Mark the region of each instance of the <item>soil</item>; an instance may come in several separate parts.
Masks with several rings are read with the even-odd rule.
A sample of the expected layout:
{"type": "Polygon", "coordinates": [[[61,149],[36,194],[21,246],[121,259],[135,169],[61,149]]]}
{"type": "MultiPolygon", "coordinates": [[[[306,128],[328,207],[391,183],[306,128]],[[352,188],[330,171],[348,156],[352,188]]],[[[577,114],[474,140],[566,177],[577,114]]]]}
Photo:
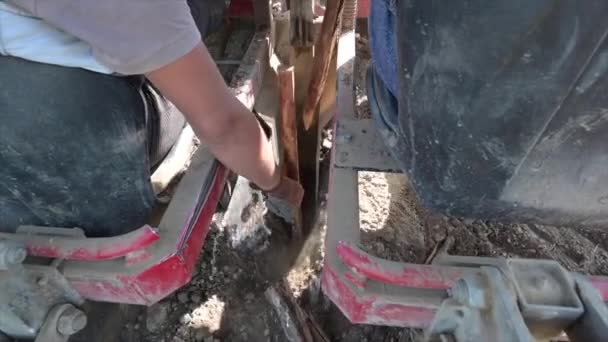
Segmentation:
{"type": "Polygon", "coordinates": [[[365,81],[366,77],[367,69],[371,59],[371,53],[368,46],[368,39],[357,33],[356,36],[356,53],[354,73],[355,77],[354,87],[355,91],[356,118],[363,119],[370,118],[370,115],[366,90],[366,85],[365,81]]]}
{"type": "MultiPolygon", "coordinates": [[[[408,342],[417,340],[421,332],[411,329],[352,325],[321,293],[319,277],[323,260],[323,240],[326,228],[322,206],[320,218],[304,241],[293,241],[288,234],[290,226],[266,212],[263,205],[254,205],[249,216],[260,219],[266,228],[264,248],[236,249],[230,245],[230,231],[221,226],[222,213],[217,213],[199,263],[189,284],[172,296],[153,306],[124,326],[121,341],[189,342],[194,341],[287,341],[280,320],[264,295],[266,289],[284,278],[302,307],[319,323],[331,341],[408,342]]],[[[608,231],[511,224],[449,218],[434,214],[422,207],[404,175],[372,172],[359,172],[360,220],[362,232],[362,247],[373,254],[391,260],[424,263],[435,248],[450,236],[456,241],[448,253],[457,255],[547,258],[558,260],[569,270],[608,275],[608,231]]],[[[369,117],[365,92],[365,68],[369,59],[365,38],[359,36],[355,76],[356,80],[357,114],[361,119],[369,117]]],[[[328,163],[326,159],[322,165],[321,189],[327,189],[328,163]]],[[[321,197],[324,204],[326,194],[322,191],[321,197]]]]}

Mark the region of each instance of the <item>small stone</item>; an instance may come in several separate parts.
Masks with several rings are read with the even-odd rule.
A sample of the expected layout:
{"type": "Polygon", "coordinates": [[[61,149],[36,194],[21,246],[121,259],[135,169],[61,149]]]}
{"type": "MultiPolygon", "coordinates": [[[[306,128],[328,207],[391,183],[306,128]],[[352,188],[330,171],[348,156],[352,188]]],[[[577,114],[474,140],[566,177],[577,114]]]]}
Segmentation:
{"type": "Polygon", "coordinates": [[[193,293],[191,296],[191,300],[192,302],[197,304],[201,302],[202,298],[200,294],[196,293],[193,293]]]}
{"type": "Polygon", "coordinates": [[[246,300],[250,302],[254,300],[255,299],[255,295],[252,293],[247,293],[245,297],[246,300]]]}
{"type": "Polygon", "coordinates": [[[463,223],[468,226],[472,225],[475,221],[474,219],[466,218],[468,219],[463,219],[463,223]]]}
{"type": "Polygon", "coordinates": [[[197,330],[199,331],[196,331],[194,338],[197,342],[201,342],[205,340],[208,336],[209,337],[207,333],[206,335],[206,332],[202,330],[197,330]]]}
{"type": "Polygon", "coordinates": [[[154,332],[158,331],[168,318],[168,306],[162,303],[157,303],[157,304],[150,306],[147,310],[146,326],[149,331],[154,332]]]}
{"type": "Polygon", "coordinates": [[[182,303],[187,303],[189,299],[188,298],[188,294],[184,292],[180,292],[177,296],[178,300],[182,303]]]}
{"type": "Polygon", "coordinates": [[[265,329],[264,332],[264,336],[267,337],[271,334],[270,333],[269,329],[265,329]]]}
{"type": "Polygon", "coordinates": [[[184,325],[188,324],[192,321],[192,317],[188,312],[180,317],[180,323],[184,325]]]}

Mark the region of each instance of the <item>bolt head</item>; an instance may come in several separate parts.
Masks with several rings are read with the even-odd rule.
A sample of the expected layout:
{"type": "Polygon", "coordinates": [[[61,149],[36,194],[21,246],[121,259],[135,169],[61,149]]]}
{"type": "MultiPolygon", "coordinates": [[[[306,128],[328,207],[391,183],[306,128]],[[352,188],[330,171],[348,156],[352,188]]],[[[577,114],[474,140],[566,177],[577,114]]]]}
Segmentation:
{"type": "Polygon", "coordinates": [[[78,332],[83,329],[87,323],[87,319],[86,314],[82,311],[72,306],[64,311],[59,318],[57,324],[57,331],[63,335],[68,336],[72,335],[78,332]]]}
{"type": "Polygon", "coordinates": [[[27,252],[25,248],[23,247],[12,247],[7,250],[5,256],[7,264],[13,265],[20,264],[25,260],[27,256],[27,252]]]}

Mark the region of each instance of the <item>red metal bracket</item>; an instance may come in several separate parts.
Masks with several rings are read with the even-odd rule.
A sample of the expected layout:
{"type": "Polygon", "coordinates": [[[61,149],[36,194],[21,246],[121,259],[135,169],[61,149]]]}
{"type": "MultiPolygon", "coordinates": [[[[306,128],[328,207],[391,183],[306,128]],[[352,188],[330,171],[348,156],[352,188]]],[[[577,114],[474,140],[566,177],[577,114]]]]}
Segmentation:
{"type": "Polygon", "coordinates": [[[449,288],[459,279],[463,277],[466,272],[465,268],[414,264],[394,262],[375,257],[346,242],[340,242],[336,247],[337,254],[341,259],[345,265],[354,270],[360,275],[375,281],[396,285],[417,288],[423,288],[444,290],[449,288]]]}
{"type": "Polygon", "coordinates": [[[151,227],[147,225],[123,235],[105,238],[93,238],[50,235],[15,233],[17,234],[4,233],[0,233],[0,239],[3,239],[20,242],[27,248],[28,255],[40,257],[64,259],[69,260],[81,260],[88,261],[116,259],[114,258],[124,257],[128,254],[148,247],[159,239],[158,233],[151,227]]]}
{"type": "MultiPolygon", "coordinates": [[[[64,274],[74,288],[86,299],[98,301],[150,305],[169,295],[188,282],[201,250],[218,203],[229,171],[217,162],[213,162],[214,166],[208,172],[208,187],[200,191],[205,196],[192,203],[181,203],[187,208],[187,215],[183,217],[182,226],[168,231],[163,236],[163,229],[159,229],[161,238],[158,242],[144,249],[148,256],[130,263],[128,259],[118,259],[102,262],[92,262],[70,261],[65,263],[64,274]]],[[[170,219],[171,224],[176,222],[170,219]]]]}

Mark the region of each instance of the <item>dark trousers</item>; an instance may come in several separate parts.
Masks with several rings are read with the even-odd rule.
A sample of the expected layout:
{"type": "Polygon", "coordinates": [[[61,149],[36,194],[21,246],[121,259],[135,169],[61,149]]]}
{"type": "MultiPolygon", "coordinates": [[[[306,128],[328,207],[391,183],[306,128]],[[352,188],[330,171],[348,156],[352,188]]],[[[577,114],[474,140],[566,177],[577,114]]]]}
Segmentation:
{"type": "MultiPolygon", "coordinates": [[[[83,228],[88,236],[109,236],[123,233],[141,226],[154,208],[156,198],[150,183],[150,171],[168,151],[185,124],[182,115],[140,76],[124,77],[105,75],[84,70],[31,62],[17,58],[0,56],[0,231],[14,231],[19,225],[34,225],[83,228]]],[[[189,1],[196,21],[203,35],[221,20],[224,0],[208,1],[189,1]]]]}

